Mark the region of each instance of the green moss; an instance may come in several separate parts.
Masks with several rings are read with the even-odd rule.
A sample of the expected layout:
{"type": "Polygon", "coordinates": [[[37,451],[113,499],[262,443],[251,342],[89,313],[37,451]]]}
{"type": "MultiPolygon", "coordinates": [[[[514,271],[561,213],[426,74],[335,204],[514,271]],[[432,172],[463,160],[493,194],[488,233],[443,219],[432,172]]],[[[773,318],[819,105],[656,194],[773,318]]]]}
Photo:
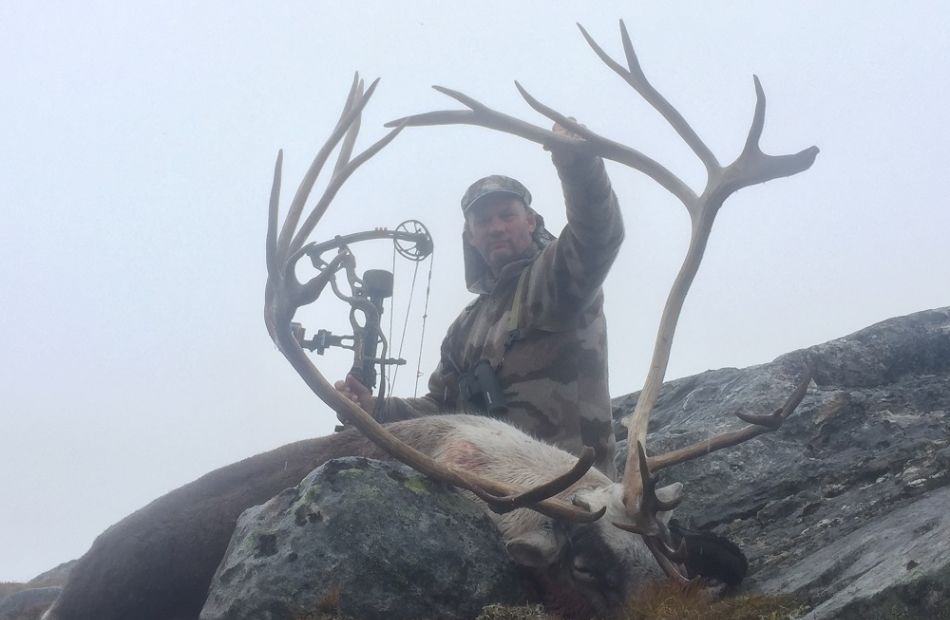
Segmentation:
{"type": "Polygon", "coordinates": [[[409,490],[418,495],[425,495],[429,494],[429,490],[424,480],[416,477],[409,477],[402,484],[409,490]]]}
{"type": "Polygon", "coordinates": [[[296,504],[308,504],[317,502],[321,494],[322,490],[320,486],[316,484],[314,484],[308,488],[303,497],[297,500],[296,504]]]}
{"type": "Polygon", "coordinates": [[[360,486],[347,490],[351,495],[360,498],[364,498],[368,500],[377,501],[383,498],[384,493],[379,487],[373,486],[360,486]]]}

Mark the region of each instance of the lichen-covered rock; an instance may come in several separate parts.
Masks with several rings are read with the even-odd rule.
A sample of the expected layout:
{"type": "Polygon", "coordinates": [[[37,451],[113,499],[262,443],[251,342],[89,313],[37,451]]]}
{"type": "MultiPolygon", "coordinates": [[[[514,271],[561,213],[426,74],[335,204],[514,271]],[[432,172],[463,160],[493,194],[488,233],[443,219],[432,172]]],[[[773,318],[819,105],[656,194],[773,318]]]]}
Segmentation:
{"type": "Polygon", "coordinates": [[[346,458],[328,462],[307,476],[301,484],[242,514],[226,554],[214,578],[201,618],[205,620],[284,620],[314,618],[321,612],[363,619],[475,618],[483,606],[492,603],[520,603],[528,599],[496,530],[481,506],[405,467],[361,458],[346,458]]]}
{"type": "MultiPolygon", "coordinates": [[[[734,416],[735,412],[770,413],[784,402],[810,358],[817,365],[814,380],[798,411],[780,430],[741,445],[661,472],[662,478],[686,484],[686,497],[676,515],[693,529],[710,529],[738,543],[750,559],[751,575],[747,588],[795,593],[815,609],[813,618],[850,618],[873,601],[899,599],[906,591],[928,600],[929,609],[946,609],[948,593],[935,576],[950,573],[950,535],[931,539],[927,532],[940,531],[945,522],[924,516],[950,508],[950,307],[887,320],[840,339],[784,355],[772,363],[743,369],[721,369],[672,381],[663,385],[651,423],[650,451],[657,454],[742,425],[734,416]],[[901,570],[875,572],[877,551],[891,562],[901,570]],[[929,539],[932,553],[922,554],[912,551],[911,541],[929,539]],[[907,544],[890,546],[886,540],[904,540],[907,544]]],[[[619,434],[626,435],[618,420],[634,409],[637,393],[614,401],[619,434]]]]}

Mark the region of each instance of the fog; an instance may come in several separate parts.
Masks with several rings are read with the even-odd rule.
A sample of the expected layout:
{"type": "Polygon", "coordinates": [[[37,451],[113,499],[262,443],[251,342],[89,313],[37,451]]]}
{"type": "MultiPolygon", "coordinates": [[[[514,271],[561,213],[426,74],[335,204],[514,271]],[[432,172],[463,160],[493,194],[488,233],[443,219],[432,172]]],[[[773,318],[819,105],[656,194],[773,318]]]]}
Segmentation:
{"type": "MultiPolygon", "coordinates": [[[[661,117],[595,57],[574,25],[579,21],[615,58],[623,58],[617,22],[624,18],[647,74],[725,164],[744,144],[754,105],[753,74],[759,75],[768,98],[762,149],[777,155],[817,145],[822,153],[806,173],[744,189],[726,201],[680,321],[667,377],[767,362],[783,353],[839,337],[886,318],[950,304],[950,216],[941,183],[949,164],[950,45],[947,4],[939,2],[528,2],[439,3],[223,2],[203,3],[27,2],[0,4],[0,71],[3,75],[0,258],[0,489],[0,581],[24,580],[84,552],[99,532],[148,501],[221,465],[291,441],[332,432],[336,417],[312,395],[269,340],[262,321],[266,208],[276,152],[284,148],[284,204],[338,117],[354,71],[382,81],[364,116],[360,147],[385,135],[384,122],[407,114],[459,106],[429,86],[454,87],[499,110],[544,126],[550,124],[519,99],[514,79],[547,104],[656,159],[699,189],[705,181],[702,165],[661,117]]],[[[560,189],[549,156],[536,144],[484,128],[409,128],[348,181],[312,238],[316,240],[418,218],[432,231],[436,246],[420,371],[426,376],[436,365],[441,335],[472,295],[464,289],[458,200],[469,183],[486,174],[503,173],[525,182],[552,231],[565,224],[560,189]]],[[[677,200],[640,172],[607,163],[625,215],[627,239],[606,284],[612,395],[638,390],[645,377],[659,316],[688,239],[688,216],[677,200]]],[[[429,263],[422,263],[415,289],[395,394],[413,394],[429,263]]],[[[327,295],[302,316],[308,330],[346,331],[347,306],[327,295]]],[[[361,268],[391,268],[392,245],[378,241],[354,248],[361,268]]],[[[410,264],[397,268],[394,347],[398,347],[412,275],[410,264]]],[[[328,378],[342,377],[353,359],[343,350],[317,359],[328,378]]]]}

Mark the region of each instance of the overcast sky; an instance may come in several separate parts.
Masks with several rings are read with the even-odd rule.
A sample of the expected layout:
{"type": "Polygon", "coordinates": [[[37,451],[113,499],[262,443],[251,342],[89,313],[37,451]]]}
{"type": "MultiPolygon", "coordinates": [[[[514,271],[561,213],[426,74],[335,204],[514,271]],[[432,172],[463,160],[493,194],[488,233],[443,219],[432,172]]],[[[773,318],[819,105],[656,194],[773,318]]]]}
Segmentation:
{"type": "MultiPolygon", "coordinates": [[[[668,379],[714,368],[766,363],[780,354],[829,340],[890,317],[950,304],[950,223],[945,186],[950,108],[948,6],[941,2],[625,2],[22,2],[0,1],[0,149],[0,292],[0,490],[0,580],[23,580],[83,553],[101,530],[152,499],[216,467],[294,440],[331,432],[335,417],[306,388],[268,339],[262,319],[266,206],[275,154],[285,149],[285,201],[334,124],[354,70],[382,81],[363,122],[363,147],[383,135],[382,122],[411,113],[457,106],[429,85],[451,86],[510,114],[548,126],[518,98],[515,78],[538,98],[601,133],[655,157],[700,189],[703,168],[670,128],[591,52],[574,26],[579,21],[616,57],[623,57],[616,20],[625,19],[648,75],[725,163],[743,144],[754,104],[752,73],[760,76],[769,101],[762,147],[775,155],[817,145],[822,152],[809,172],[740,191],[722,210],[675,339],[668,379]]],[[[444,329],[471,297],[463,286],[458,200],[470,181],[498,172],[523,180],[554,231],[565,223],[560,191],[549,157],[537,145],[475,127],[411,128],[349,180],[314,236],[317,240],[416,217],[432,229],[436,246],[422,370],[432,371],[444,329]]],[[[612,163],[607,165],[626,216],[627,240],[606,285],[612,393],[616,396],[641,388],[664,298],[685,250],[689,225],[682,205],[639,172],[612,163]]],[[[424,288],[419,282],[413,302],[397,394],[412,394],[424,288]]],[[[344,330],[347,308],[328,296],[304,316],[308,329],[344,330]]],[[[392,248],[378,244],[355,249],[361,268],[389,268],[392,248]]],[[[396,320],[404,315],[412,272],[402,265],[397,275],[396,320]]],[[[351,358],[340,351],[319,360],[330,379],[343,376],[351,358]]]]}

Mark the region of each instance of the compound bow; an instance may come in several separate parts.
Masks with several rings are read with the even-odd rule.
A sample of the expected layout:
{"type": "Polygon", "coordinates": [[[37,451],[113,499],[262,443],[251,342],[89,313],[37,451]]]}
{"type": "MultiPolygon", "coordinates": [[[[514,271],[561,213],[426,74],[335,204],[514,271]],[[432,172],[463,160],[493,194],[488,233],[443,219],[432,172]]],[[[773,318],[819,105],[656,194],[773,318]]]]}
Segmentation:
{"type": "Polygon", "coordinates": [[[381,327],[384,300],[393,296],[393,272],[380,269],[369,269],[359,278],[356,273],[356,260],[350,246],[359,242],[382,239],[392,239],[394,246],[394,252],[407,260],[418,263],[431,256],[433,249],[432,238],[427,228],[418,220],[407,220],[392,230],[382,228],[339,236],[327,241],[305,244],[290,260],[294,262],[309,257],[321,280],[328,281],[335,296],[350,305],[349,320],[353,333],[346,335],[335,335],[324,329],[318,329],[315,336],[308,339],[301,323],[292,323],[294,334],[301,347],[322,355],[330,346],[353,350],[354,360],[350,374],[371,390],[376,386],[378,376],[382,376],[377,404],[383,401],[385,389],[385,367],[406,364],[404,359],[387,357],[388,343],[381,327]],[[343,271],[352,294],[346,294],[337,283],[336,274],[343,271]],[[323,258],[324,253],[336,249],[336,256],[328,261],[323,258]]]}

